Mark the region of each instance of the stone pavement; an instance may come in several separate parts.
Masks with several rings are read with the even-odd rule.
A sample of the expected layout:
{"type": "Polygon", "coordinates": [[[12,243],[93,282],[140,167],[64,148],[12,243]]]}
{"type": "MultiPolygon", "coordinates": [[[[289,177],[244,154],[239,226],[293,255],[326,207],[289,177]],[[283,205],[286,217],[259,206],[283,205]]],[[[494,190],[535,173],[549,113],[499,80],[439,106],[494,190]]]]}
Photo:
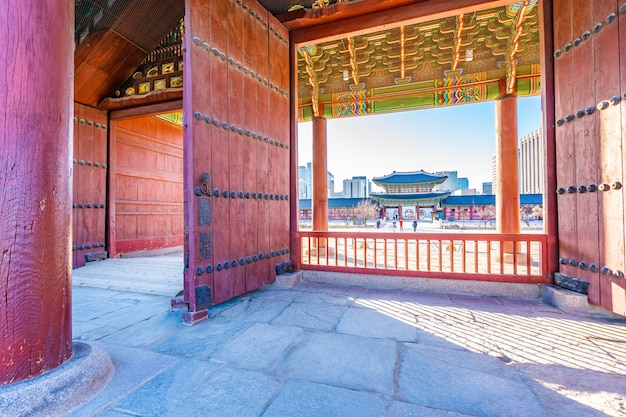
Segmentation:
{"type": "Polygon", "coordinates": [[[193,327],[182,326],[180,313],[168,311],[170,297],[83,287],[73,287],[74,338],[105,349],[116,369],[109,385],[70,416],[261,416],[266,417],[305,416],[448,417],[475,416],[626,416],[626,321],[617,317],[567,314],[538,300],[526,300],[393,290],[376,290],[302,282],[293,288],[270,286],[209,309],[210,319],[193,327]]]}

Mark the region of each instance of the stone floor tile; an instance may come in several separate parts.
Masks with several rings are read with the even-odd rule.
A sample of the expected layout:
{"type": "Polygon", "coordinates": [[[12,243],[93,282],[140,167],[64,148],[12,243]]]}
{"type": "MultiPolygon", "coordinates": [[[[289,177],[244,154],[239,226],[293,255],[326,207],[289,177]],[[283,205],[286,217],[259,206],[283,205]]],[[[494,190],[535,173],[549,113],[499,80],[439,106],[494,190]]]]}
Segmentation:
{"type": "Polygon", "coordinates": [[[499,416],[540,417],[550,415],[537,398],[532,390],[522,383],[516,371],[491,356],[453,350],[425,347],[413,344],[401,344],[401,363],[398,377],[399,397],[405,401],[422,406],[483,417],[499,416]]]}
{"type": "Polygon", "coordinates": [[[381,393],[391,395],[394,389],[394,376],[397,353],[397,345],[394,341],[381,339],[330,333],[309,332],[304,334],[299,343],[294,348],[281,366],[277,369],[276,374],[288,379],[295,379],[319,383],[356,390],[381,393]]]}
{"type": "Polygon", "coordinates": [[[337,333],[350,334],[360,336],[415,342],[417,338],[417,330],[414,317],[400,314],[396,312],[382,309],[376,310],[365,308],[351,307],[343,316],[336,329],[337,333]]]}
{"type": "Polygon", "coordinates": [[[328,305],[321,303],[305,303],[295,302],[291,304],[272,321],[273,324],[296,326],[304,328],[328,331],[334,328],[347,310],[347,306],[328,305]]]}
{"type": "Polygon", "coordinates": [[[386,417],[474,417],[467,414],[463,414],[451,411],[425,407],[397,401],[391,401],[388,407],[386,417]]]}
{"type": "Polygon", "coordinates": [[[177,409],[177,415],[184,416],[208,416],[231,417],[257,417],[261,415],[283,387],[283,383],[276,378],[263,373],[237,369],[222,368],[209,377],[204,383],[198,385],[195,390],[189,392],[189,401],[183,401],[177,409]]]}
{"type": "Polygon", "coordinates": [[[326,385],[300,381],[289,381],[262,416],[267,417],[305,417],[338,416],[379,417],[384,415],[384,401],[380,395],[360,392],[326,385]]]}
{"type": "Polygon", "coordinates": [[[220,319],[210,319],[193,327],[187,328],[152,346],[150,349],[156,352],[160,352],[193,359],[208,360],[211,355],[219,348],[241,331],[249,327],[252,323],[220,319]]]}
{"type": "Polygon", "coordinates": [[[296,342],[303,330],[297,327],[272,325],[263,323],[256,323],[236,335],[220,348],[210,359],[215,362],[225,363],[246,369],[271,371],[274,367],[282,361],[287,352],[296,342]]]}
{"type": "Polygon", "coordinates": [[[168,416],[177,415],[182,403],[194,400],[189,398],[190,392],[194,391],[198,385],[202,385],[212,375],[220,369],[219,365],[208,362],[191,360],[179,361],[140,386],[114,406],[114,410],[124,412],[130,415],[149,416],[168,416]]]}

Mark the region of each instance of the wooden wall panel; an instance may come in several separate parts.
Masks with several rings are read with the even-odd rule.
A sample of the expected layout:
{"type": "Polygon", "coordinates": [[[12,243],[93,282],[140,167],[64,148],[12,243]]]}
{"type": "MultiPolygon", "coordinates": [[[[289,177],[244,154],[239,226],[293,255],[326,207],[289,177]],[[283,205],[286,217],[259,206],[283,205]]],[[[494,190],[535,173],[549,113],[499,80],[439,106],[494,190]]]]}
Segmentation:
{"type": "MultiPolygon", "coordinates": [[[[572,150],[575,168],[572,184],[578,189],[575,194],[563,194],[576,200],[576,216],[577,246],[576,257],[577,261],[589,264],[594,260],[597,264],[599,238],[598,223],[598,194],[594,192],[585,192],[581,193],[578,187],[586,187],[597,182],[598,174],[598,157],[596,151],[599,144],[595,131],[595,118],[578,113],[575,119],[568,123],[573,131],[573,145],[572,150]]],[[[576,74],[577,79],[592,79],[594,70],[593,52],[592,43],[585,43],[571,50],[572,74],[576,74]]],[[[577,83],[572,90],[572,105],[568,110],[569,114],[587,109],[595,104],[595,87],[593,83],[577,83]]],[[[572,8],[572,37],[580,36],[593,25],[593,8],[591,2],[586,2],[572,8]]],[[[577,276],[590,282],[589,293],[589,301],[597,305],[600,301],[599,290],[599,270],[590,271],[587,266],[584,270],[579,267],[577,271],[570,264],[570,269],[577,272],[577,276]]]]}
{"type": "Polygon", "coordinates": [[[554,1],[555,84],[557,180],[561,193],[558,198],[558,214],[561,272],[589,281],[589,302],[626,316],[626,297],[624,289],[625,247],[625,204],[623,187],[624,173],[623,102],[620,98],[624,90],[623,73],[620,69],[620,59],[624,60],[624,37],[620,37],[620,25],[625,24],[618,11],[619,4],[614,0],[601,0],[580,4],[572,0],[554,1]],[[589,184],[599,188],[590,190],[589,184]]]}
{"type": "MultiPolygon", "coordinates": [[[[623,69],[626,68],[626,13],[619,14],[618,26],[620,33],[619,41],[620,61],[620,90],[622,93],[622,99],[620,105],[621,109],[621,134],[622,140],[621,144],[622,148],[622,183],[626,178],[626,97],[624,94],[626,91],[626,71],[623,69]]],[[[620,314],[626,315],[626,281],[622,280],[614,283],[613,311],[621,312],[620,314]]],[[[626,211],[626,192],[622,192],[622,205],[626,211]]],[[[624,258],[622,261],[626,268],[626,252],[623,253],[624,258]]],[[[626,227],[624,230],[624,238],[626,242],[626,227]]],[[[626,270],[622,271],[626,274],[626,270]]]]}
{"type": "MultiPolygon", "coordinates": [[[[606,19],[612,13],[617,13],[619,5],[615,0],[599,0],[593,2],[593,16],[595,22],[604,22],[603,28],[592,37],[594,53],[594,78],[596,82],[596,103],[606,102],[615,96],[620,96],[622,91],[620,87],[619,36],[618,22],[607,23],[606,19]]],[[[624,271],[624,227],[625,223],[623,189],[611,189],[601,193],[599,209],[600,215],[600,258],[602,265],[613,271],[624,271]]],[[[599,139],[600,181],[604,184],[611,185],[617,182],[623,183],[623,156],[621,122],[621,111],[619,103],[613,105],[609,102],[605,109],[597,111],[596,135],[599,139]]],[[[608,309],[625,315],[624,304],[623,278],[617,278],[610,274],[600,276],[600,305],[608,309]]]]}
{"type": "MultiPolygon", "coordinates": [[[[258,258],[259,251],[258,240],[258,201],[252,198],[252,193],[256,193],[257,187],[257,163],[258,157],[257,153],[262,145],[259,142],[258,138],[263,136],[260,127],[261,121],[258,116],[259,112],[257,97],[263,88],[256,75],[244,78],[244,95],[245,99],[244,114],[244,126],[255,126],[256,138],[243,136],[244,152],[244,190],[246,194],[244,241],[244,252],[246,256],[246,277],[245,290],[250,291],[260,287],[263,281],[258,258]]],[[[248,14],[244,18],[243,42],[245,46],[245,62],[256,73],[259,69],[260,57],[259,38],[256,31],[258,23],[252,15],[248,14]]],[[[261,13],[262,19],[266,18],[261,13]]]]}
{"type": "MultiPolygon", "coordinates": [[[[276,32],[286,33],[286,29],[277,22],[255,1],[218,0],[186,0],[186,44],[184,112],[186,116],[185,147],[185,177],[189,181],[185,188],[186,250],[189,254],[189,264],[185,272],[184,302],[188,304],[191,313],[202,310],[212,303],[218,303],[273,281],[280,248],[277,242],[288,242],[288,229],[280,227],[280,205],[287,206],[286,200],[278,197],[288,193],[287,184],[281,192],[278,183],[289,175],[282,157],[288,162],[288,151],[284,145],[288,136],[281,127],[289,120],[288,106],[281,107],[275,97],[280,97],[277,74],[288,72],[288,60],[282,62],[270,45],[276,32]],[[210,179],[204,187],[200,179],[204,171],[210,179]],[[211,299],[207,302],[205,285],[211,290],[211,299]],[[201,220],[201,215],[212,218],[210,224],[201,220]],[[208,245],[213,249],[203,253],[201,249],[208,245]]],[[[194,321],[203,315],[197,314],[189,320],[194,321]]]]}
{"type": "MultiPolygon", "coordinates": [[[[558,196],[559,244],[559,257],[568,261],[576,256],[577,250],[575,200],[571,193],[563,193],[558,196]]],[[[573,137],[573,127],[570,122],[559,127],[556,132],[557,186],[564,189],[573,184],[575,177],[574,144],[573,137]]],[[[555,109],[556,117],[561,119],[572,110],[572,58],[571,54],[562,56],[555,60],[555,89],[558,93],[555,98],[555,109]]],[[[572,40],[572,29],[571,0],[554,1],[554,43],[559,47],[572,40]]],[[[561,273],[571,274],[577,270],[566,263],[560,266],[561,273]]]]}
{"type": "MultiPolygon", "coordinates": [[[[235,65],[228,63],[228,107],[229,113],[228,144],[229,188],[231,195],[229,202],[230,206],[229,238],[230,236],[229,258],[231,265],[228,299],[245,292],[245,246],[244,242],[245,210],[245,201],[243,197],[244,175],[244,166],[243,143],[245,136],[239,136],[235,129],[231,129],[231,126],[242,126],[244,121],[244,110],[246,103],[246,98],[244,94],[244,77],[249,78],[248,74],[241,71],[235,65]],[[235,198],[232,197],[232,193],[236,193],[235,198]]],[[[243,62],[247,64],[244,56],[243,29],[244,20],[247,16],[240,12],[239,7],[233,2],[228,1],[227,5],[228,39],[228,56],[235,62],[243,62]]]]}
{"type": "Polygon", "coordinates": [[[182,128],[153,116],[114,121],[115,138],[115,196],[115,255],[123,253],[142,251],[183,245],[183,165],[182,128]]]}
{"type": "Polygon", "coordinates": [[[107,157],[107,114],[94,108],[75,103],[74,129],[73,184],[73,268],[84,266],[87,258],[96,259],[106,257],[105,238],[107,157]]]}

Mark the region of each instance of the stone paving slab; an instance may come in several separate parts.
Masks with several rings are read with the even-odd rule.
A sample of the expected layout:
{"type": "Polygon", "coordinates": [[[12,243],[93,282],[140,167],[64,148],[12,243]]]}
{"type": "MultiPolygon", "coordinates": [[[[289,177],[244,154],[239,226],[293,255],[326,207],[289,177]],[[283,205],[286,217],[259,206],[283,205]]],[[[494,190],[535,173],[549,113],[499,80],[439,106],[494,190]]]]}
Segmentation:
{"type": "Polygon", "coordinates": [[[263,323],[256,323],[239,333],[223,346],[215,354],[211,356],[211,360],[220,363],[224,363],[246,369],[271,371],[280,363],[287,353],[296,343],[302,332],[302,328],[289,326],[274,326],[263,323]]]}
{"type": "Polygon", "coordinates": [[[251,326],[253,324],[239,321],[217,319],[213,319],[204,326],[196,326],[176,332],[166,339],[150,347],[154,351],[193,359],[208,360],[221,346],[225,344],[241,331],[251,326]]]}
{"type": "Polygon", "coordinates": [[[154,415],[175,415],[189,393],[195,390],[198,385],[205,384],[207,379],[217,372],[220,367],[210,362],[193,360],[182,360],[175,363],[135,390],[115,405],[115,410],[126,414],[147,416],[154,415]]]}
{"type": "Polygon", "coordinates": [[[489,356],[456,351],[453,358],[447,349],[424,347],[412,344],[404,344],[401,349],[401,364],[398,378],[399,394],[402,399],[413,404],[444,410],[455,411],[475,416],[499,416],[540,417],[549,415],[530,389],[521,382],[515,370],[489,356]]]}
{"type": "Polygon", "coordinates": [[[411,316],[396,313],[384,312],[363,308],[358,308],[354,307],[346,311],[336,329],[337,333],[350,334],[359,336],[415,342],[417,338],[417,330],[415,326],[415,318],[411,316]]]}
{"type": "Polygon", "coordinates": [[[522,300],[506,297],[484,297],[338,286],[303,282],[290,289],[269,286],[209,309],[210,319],[192,327],[181,325],[179,312],[168,312],[170,297],[74,286],[74,337],[80,340],[92,340],[109,354],[116,370],[108,386],[71,416],[172,416],[185,415],[273,417],[278,416],[334,416],[429,417],[512,416],[597,417],[626,416],[626,320],[613,317],[566,313],[536,300],[522,300]]]}
{"type": "Polygon", "coordinates": [[[419,406],[413,404],[394,401],[389,404],[386,416],[389,417],[415,417],[417,416],[422,417],[475,417],[468,414],[463,414],[451,411],[419,406]]]}
{"type": "Polygon", "coordinates": [[[97,346],[105,350],[109,355],[115,370],[112,378],[108,385],[90,401],[69,415],[75,417],[95,416],[112,407],[115,403],[129,394],[134,390],[164,370],[178,363],[177,358],[167,355],[163,355],[143,350],[112,345],[108,345],[97,343],[97,346]]]}
{"type": "Polygon", "coordinates": [[[264,373],[244,370],[223,368],[214,374],[188,394],[184,401],[180,402],[175,415],[186,416],[252,417],[260,416],[277,395],[283,387],[283,383],[277,378],[264,373]]]}
{"type": "Polygon", "coordinates": [[[397,349],[395,341],[331,333],[311,332],[303,335],[300,342],[288,356],[282,366],[277,369],[277,373],[284,378],[291,379],[306,380],[350,389],[392,395],[394,390],[394,378],[397,349]]]}
{"type": "Polygon", "coordinates": [[[272,321],[273,324],[297,326],[315,330],[328,331],[335,328],[348,309],[346,306],[332,305],[327,305],[317,302],[313,303],[297,302],[293,302],[272,321]]]}
{"type": "Polygon", "coordinates": [[[383,399],[380,395],[367,393],[315,383],[296,381],[289,381],[280,393],[263,414],[263,417],[306,417],[339,416],[379,417],[385,414],[384,410],[385,404],[383,399]]]}

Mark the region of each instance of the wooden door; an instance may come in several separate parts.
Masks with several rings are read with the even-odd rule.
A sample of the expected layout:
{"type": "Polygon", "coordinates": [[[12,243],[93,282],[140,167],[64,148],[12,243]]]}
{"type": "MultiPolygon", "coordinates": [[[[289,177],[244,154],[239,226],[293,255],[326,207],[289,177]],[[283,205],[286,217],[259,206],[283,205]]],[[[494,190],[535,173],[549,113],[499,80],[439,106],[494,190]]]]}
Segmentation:
{"type": "Polygon", "coordinates": [[[626,315],[626,298],[624,278],[625,262],[625,206],[623,186],[624,176],[624,137],[626,133],[626,109],[622,92],[626,91],[626,74],[619,69],[626,64],[626,14],[626,7],[613,0],[598,0],[591,2],[581,2],[573,0],[555,0],[554,5],[554,39],[556,146],[556,170],[557,180],[560,272],[589,282],[589,302],[622,315],[626,315]]]}
{"type": "Polygon", "coordinates": [[[86,261],[106,258],[105,235],[106,207],[107,141],[107,113],[84,105],[75,103],[74,108],[73,175],[73,234],[72,238],[73,268],[84,266],[86,261]]]}
{"type": "Polygon", "coordinates": [[[187,0],[185,22],[184,107],[185,129],[184,134],[185,242],[185,280],[184,299],[189,311],[183,320],[193,323],[206,317],[206,309],[210,304],[219,303],[274,281],[276,264],[289,259],[289,94],[289,46],[287,29],[255,1],[223,0],[187,0]]]}

